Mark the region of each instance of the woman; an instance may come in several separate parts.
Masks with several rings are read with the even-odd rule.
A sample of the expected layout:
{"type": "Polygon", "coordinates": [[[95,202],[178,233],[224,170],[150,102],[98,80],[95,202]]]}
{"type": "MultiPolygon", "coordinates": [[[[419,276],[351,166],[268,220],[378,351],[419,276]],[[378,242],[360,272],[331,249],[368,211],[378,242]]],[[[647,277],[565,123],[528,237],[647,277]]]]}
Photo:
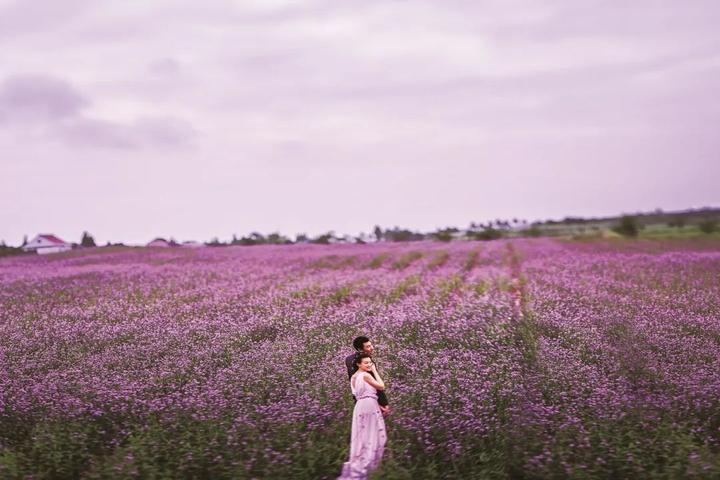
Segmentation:
{"type": "Polygon", "coordinates": [[[347,480],[366,479],[371,471],[377,468],[381,460],[387,438],[385,429],[385,425],[378,401],[377,390],[385,390],[385,385],[374,365],[371,356],[366,353],[358,353],[354,361],[359,369],[350,379],[352,393],[357,400],[353,411],[349,460],[344,463],[341,474],[338,480],[347,480]],[[370,373],[374,373],[375,379],[370,373]]]}

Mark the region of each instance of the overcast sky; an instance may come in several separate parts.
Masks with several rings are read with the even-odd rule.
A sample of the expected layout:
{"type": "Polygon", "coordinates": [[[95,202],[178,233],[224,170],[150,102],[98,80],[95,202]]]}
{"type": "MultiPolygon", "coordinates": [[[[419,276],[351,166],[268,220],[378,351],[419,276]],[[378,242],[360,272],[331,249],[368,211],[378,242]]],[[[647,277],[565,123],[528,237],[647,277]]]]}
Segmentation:
{"type": "Polygon", "coordinates": [[[100,242],[144,243],[157,236],[202,240],[278,230],[286,235],[369,232],[375,224],[426,230],[502,218],[543,219],[720,205],[720,3],[716,0],[383,0],[281,0],[193,1],[0,0],[0,239],[17,246],[24,234],[53,233],[68,241],[77,241],[86,229],[100,242]]]}

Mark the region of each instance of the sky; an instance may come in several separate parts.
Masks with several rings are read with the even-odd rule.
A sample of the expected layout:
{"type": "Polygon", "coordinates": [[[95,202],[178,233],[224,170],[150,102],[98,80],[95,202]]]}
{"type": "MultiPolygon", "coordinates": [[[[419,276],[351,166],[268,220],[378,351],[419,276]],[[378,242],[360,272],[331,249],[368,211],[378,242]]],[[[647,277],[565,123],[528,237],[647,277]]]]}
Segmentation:
{"type": "Polygon", "coordinates": [[[374,225],[426,231],[495,219],[538,220],[720,206],[720,86],[720,3],[716,0],[365,0],[107,1],[83,0],[0,1],[0,239],[13,246],[38,233],[52,233],[76,243],[87,230],[99,242],[145,243],[156,237],[204,241],[254,232],[315,235],[331,230],[339,234],[370,232],[374,225]]]}

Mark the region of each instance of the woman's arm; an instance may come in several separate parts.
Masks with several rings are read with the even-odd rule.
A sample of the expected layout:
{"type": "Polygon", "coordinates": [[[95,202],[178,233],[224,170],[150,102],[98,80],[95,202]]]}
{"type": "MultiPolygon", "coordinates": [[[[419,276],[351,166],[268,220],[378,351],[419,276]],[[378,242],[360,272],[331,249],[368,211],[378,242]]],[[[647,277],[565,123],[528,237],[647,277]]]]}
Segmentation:
{"type": "Polygon", "coordinates": [[[363,377],[366,382],[372,386],[377,390],[381,391],[385,389],[385,385],[382,379],[377,371],[373,365],[372,370],[375,375],[375,378],[371,375],[367,373],[363,374],[363,377]]]}

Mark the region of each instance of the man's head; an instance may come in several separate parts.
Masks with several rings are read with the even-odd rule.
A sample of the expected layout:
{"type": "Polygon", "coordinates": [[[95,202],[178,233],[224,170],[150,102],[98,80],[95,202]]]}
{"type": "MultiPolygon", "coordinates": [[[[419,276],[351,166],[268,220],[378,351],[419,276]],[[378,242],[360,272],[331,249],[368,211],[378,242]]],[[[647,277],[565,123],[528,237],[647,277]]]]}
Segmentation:
{"type": "Polygon", "coordinates": [[[354,347],[356,351],[366,353],[372,356],[373,350],[374,352],[374,347],[371,342],[370,339],[364,336],[359,336],[354,339],[353,343],[353,347],[354,347]]]}

